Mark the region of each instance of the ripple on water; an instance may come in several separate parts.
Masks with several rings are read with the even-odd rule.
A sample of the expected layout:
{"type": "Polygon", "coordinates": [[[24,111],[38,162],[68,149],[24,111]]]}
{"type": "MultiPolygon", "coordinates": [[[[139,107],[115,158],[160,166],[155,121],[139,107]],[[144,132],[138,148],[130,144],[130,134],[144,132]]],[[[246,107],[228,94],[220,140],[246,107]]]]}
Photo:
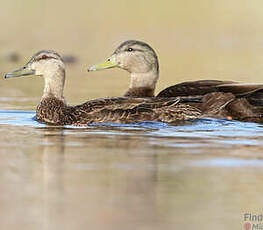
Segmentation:
{"type": "Polygon", "coordinates": [[[194,161],[189,165],[197,167],[232,167],[230,168],[237,167],[262,167],[263,165],[263,160],[261,159],[243,159],[225,158],[214,158],[214,159],[195,161],[194,161]]]}
{"type": "MultiPolygon", "coordinates": [[[[219,147],[224,148],[234,145],[244,145],[259,146],[263,145],[262,139],[263,135],[263,129],[261,124],[245,122],[211,119],[197,119],[184,124],[174,125],[170,125],[158,122],[141,122],[134,124],[115,124],[111,123],[95,124],[91,124],[86,127],[64,126],[65,134],[74,135],[113,135],[117,135],[142,136],[152,138],[152,144],[154,145],[172,147],[184,147],[191,148],[208,147],[212,144],[219,147]],[[159,141],[155,141],[157,137],[159,141]]],[[[0,111],[0,125],[22,126],[30,128],[43,128],[50,127],[35,121],[35,112],[31,111],[0,111]]]]}

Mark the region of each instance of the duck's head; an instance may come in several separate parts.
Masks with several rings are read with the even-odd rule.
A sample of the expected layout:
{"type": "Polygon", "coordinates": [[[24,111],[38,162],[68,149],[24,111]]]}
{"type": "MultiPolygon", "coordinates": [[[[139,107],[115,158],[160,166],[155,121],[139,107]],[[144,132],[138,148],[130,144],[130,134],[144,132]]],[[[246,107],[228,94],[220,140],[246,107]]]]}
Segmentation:
{"type": "Polygon", "coordinates": [[[159,75],[159,67],[158,58],[153,48],[147,44],[143,42],[134,40],[129,40],[122,43],[106,61],[100,64],[89,67],[87,71],[93,71],[111,68],[118,67],[128,71],[131,75],[130,85],[128,90],[125,94],[125,96],[132,96],[141,97],[154,96],[154,92],[155,88],[159,75]]]}
{"type": "Polygon", "coordinates": [[[54,96],[59,99],[64,100],[63,93],[65,78],[65,66],[63,61],[60,55],[53,51],[49,51],[45,50],[37,53],[30,59],[28,63],[21,68],[11,72],[5,74],[4,78],[10,78],[24,76],[32,75],[37,76],[41,76],[45,79],[44,93],[43,97],[54,96]]]}
{"type": "Polygon", "coordinates": [[[57,72],[60,69],[65,69],[65,67],[62,59],[60,55],[57,53],[53,51],[47,50],[42,50],[44,51],[40,51],[34,55],[33,56],[29,61],[28,63],[23,66],[23,67],[13,71],[6,74],[5,74],[4,78],[10,78],[31,75],[47,77],[52,77],[56,71],[57,72]]]}
{"type": "Polygon", "coordinates": [[[100,64],[89,67],[87,71],[93,71],[117,67],[124,69],[131,73],[146,73],[152,70],[158,71],[159,69],[158,59],[156,54],[154,50],[147,44],[143,42],[134,40],[129,40],[122,43],[106,61],[100,64]]]}

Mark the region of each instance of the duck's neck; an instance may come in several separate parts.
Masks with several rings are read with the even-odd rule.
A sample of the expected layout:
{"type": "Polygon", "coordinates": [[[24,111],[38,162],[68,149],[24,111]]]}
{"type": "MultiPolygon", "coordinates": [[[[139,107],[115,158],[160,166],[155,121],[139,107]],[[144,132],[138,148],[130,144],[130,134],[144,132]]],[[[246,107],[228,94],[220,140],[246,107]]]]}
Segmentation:
{"type": "Polygon", "coordinates": [[[125,94],[125,96],[146,97],[153,97],[157,81],[159,77],[159,73],[158,70],[151,70],[151,71],[144,73],[131,73],[131,77],[130,84],[128,91],[125,94]]]}
{"type": "Polygon", "coordinates": [[[62,101],[64,101],[63,90],[64,90],[65,76],[65,69],[58,67],[55,71],[49,72],[46,73],[44,77],[45,82],[44,91],[42,98],[54,97],[62,101]]]}

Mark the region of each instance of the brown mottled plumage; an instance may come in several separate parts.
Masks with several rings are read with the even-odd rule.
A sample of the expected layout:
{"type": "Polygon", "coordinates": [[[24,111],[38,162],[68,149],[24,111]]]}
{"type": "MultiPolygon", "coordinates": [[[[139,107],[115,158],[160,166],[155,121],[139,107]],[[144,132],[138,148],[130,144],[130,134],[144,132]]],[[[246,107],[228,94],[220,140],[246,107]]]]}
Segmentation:
{"type": "Polygon", "coordinates": [[[154,95],[154,90],[150,88],[144,87],[140,87],[136,88],[130,88],[124,95],[124,96],[131,97],[153,97],[154,95]]]}
{"type": "Polygon", "coordinates": [[[188,96],[203,95],[214,92],[218,92],[231,93],[239,97],[242,97],[250,95],[255,92],[263,89],[263,84],[244,83],[240,83],[231,81],[209,80],[200,80],[198,81],[192,81],[180,83],[169,87],[161,91],[157,96],[158,97],[167,97],[188,96]]]}
{"type": "Polygon", "coordinates": [[[230,117],[235,120],[244,121],[263,122],[263,84],[240,83],[228,81],[208,80],[199,80],[201,81],[184,82],[167,88],[160,92],[156,97],[165,98],[183,96],[187,96],[191,97],[202,96],[202,103],[191,103],[191,105],[200,109],[204,113],[209,114],[209,111],[213,111],[214,106],[218,108],[218,104],[223,101],[225,104],[218,113],[217,115],[225,117],[230,117]]]}
{"type": "Polygon", "coordinates": [[[36,117],[39,122],[55,125],[85,125],[89,123],[109,122],[120,123],[134,123],[144,121],[155,121],[171,123],[197,118],[202,116],[200,110],[189,105],[180,102],[184,99],[174,98],[141,98],[123,97],[111,98],[92,100],[80,105],[74,106],[67,105],[64,98],[63,93],[65,78],[65,66],[60,56],[56,53],[52,51],[40,51],[30,59],[30,61],[22,68],[6,74],[4,78],[19,77],[19,76],[32,75],[43,76],[45,82],[44,89],[44,93],[38,106],[36,112],[36,117]]]}
{"type": "Polygon", "coordinates": [[[108,122],[117,123],[133,123],[143,121],[157,121],[161,122],[172,123],[201,117],[201,114],[199,110],[188,105],[180,104],[178,99],[176,98],[169,100],[157,100],[150,98],[134,99],[122,97],[101,99],[92,100],[80,105],[74,106],[68,106],[62,101],[54,97],[49,97],[42,99],[37,108],[36,115],[37,120],[46,124],[65,125],[85,125],[89,123],[104,123],[108,122]]]}
{"type": "MultiPolygon", "coordinates": [[[[262,122],[263,100],[263,84],[239,83],[231,81],[207,80],[202,80],[198,81],[193,81],[185,82],[171,86],[161,91],[156,97],[188,97],[188,104],[201,110],[203,113],[211,115],[216,115],[220,117],[228,117],[236,120],[257,121],[262,122]],[[191,103],[191,96],[196,101],[191,103]],[[198,96],[200,100],[197,103],[196,99],[198,96]]],[[[148,44],[138,41],[130,40],[121,44],[107,61],[101,64],[90,67],[89,71],[99,70],[107,68],[118,67],[126,70],[131,73],[130,87],[124,96],[135,97],[153,97],[154,95],[155,86],[159,76],[159,68],[158,59],[156,53],[148,44]]]]}

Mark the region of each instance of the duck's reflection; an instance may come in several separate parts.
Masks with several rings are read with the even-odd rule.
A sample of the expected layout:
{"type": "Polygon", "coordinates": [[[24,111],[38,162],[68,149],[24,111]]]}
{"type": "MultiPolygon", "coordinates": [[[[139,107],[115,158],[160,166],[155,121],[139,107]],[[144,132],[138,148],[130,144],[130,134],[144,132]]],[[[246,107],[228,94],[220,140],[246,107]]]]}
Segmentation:
{"type": "Polygon", "coordinates": [[[64,198],[64,157],[65,141],[65,137],[62,130],[57,129],[55,130],[51,128],[43,131],[43,136],[41,148],[42,150],[43,178],[43,229],[56,229],[56,225],[63,219],[64,207],[63,196],[64,198]]]}
{"type": "Polygon", "coordinates": [[[157,217],[157,202],[156,189],[158,182],[157,177],[157,157],[154,153],[154,148],[151,154],[139,151],[142,143],[132,140],[128,138],[116,139],[103,138],[95,139],[91,137],[87,140],[76,138],[72,140],[72,136],[65,136],[64,130],[51,130],[44,130],[41,149],[42,153],[43,173],[43,229],[58,229],[58,225],[65,228],[69,226],[74,229],[85,229],[91,227],[95,229],[105,229],[110,225],[110,229],[117,225],[124,227],[129,223],[143,222],[146,224],[154,221],[157,217]],[[79,141],[78,144],[87,144],[87,147],[78,148],[70,145],[79,141]],[[100,146],[97,145],[99,140],[100,146]],[[91,165],[95,167],[88,167],[91,165]]]}

